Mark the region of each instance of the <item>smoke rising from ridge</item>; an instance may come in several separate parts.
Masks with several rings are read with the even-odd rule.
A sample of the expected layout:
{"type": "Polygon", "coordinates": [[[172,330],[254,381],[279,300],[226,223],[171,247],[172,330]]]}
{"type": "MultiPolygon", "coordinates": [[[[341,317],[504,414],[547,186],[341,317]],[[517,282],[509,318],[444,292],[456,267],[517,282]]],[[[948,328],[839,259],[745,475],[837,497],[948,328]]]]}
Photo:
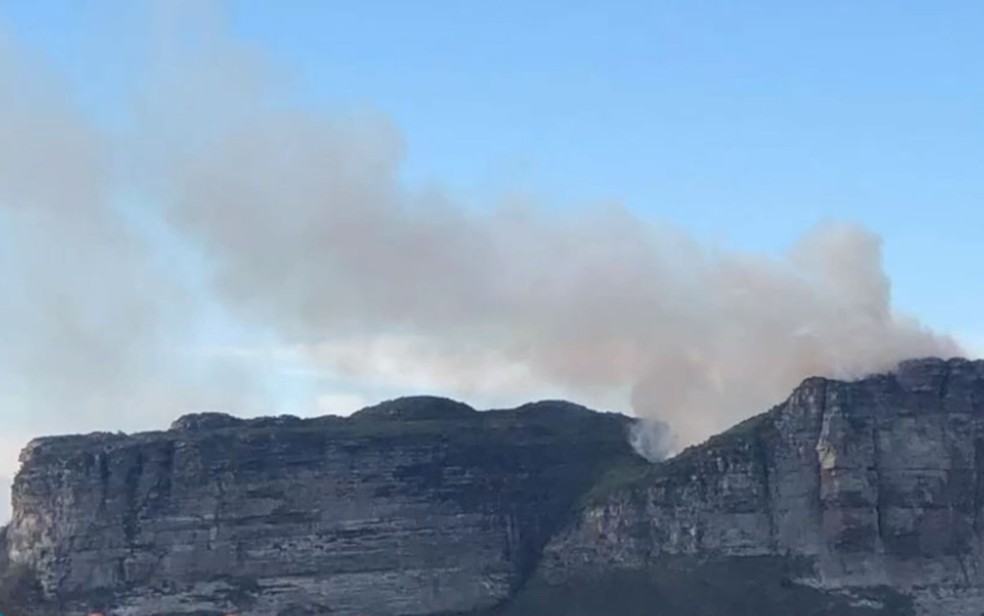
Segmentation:
{"type": "Polygon", "coordinates": [[[878,237],[853,225],[822,225],[781,258],[769,258],[706,245],[685,232],[640,217],[618,204],[587,206],[558,215],[531,203],[506,201],[496,208],[480,209],[453,199],[438,188],[415,189],[398,178],[405,148],[397,128],[373,113],[326,114],[270,102],[281,83],[251,54],[204,26],[190,47],[162,48],[149,82],[141,85],[133,125],[119,135],[100,130],[71,107],[71,93],[50,85],[9,46],[0,46],[0,215],[0,269],[9,288],[0,301],[5,346],[0,352],[5,420],[26,432],[104,428],[131,421],[133,413],[163,417],[206,406],[242,411],[278,403],[250,384],[263,376],[213,364],[208,355],[189,362],[186,350],[202,344],[199,323],[204,305],[217,304],[246,328],[269,333],[298,361],[339,374],[372,378],[383,357],[392,372],[428,371],[450,391],[473,391],[496,366],[515,367],[513,383],[544,383],[575,396],[622,397],[655,428],[637,434],[639,446],[651,458],[698,439],[781,400],[802,378],[816,374],[847,377],[889,368],[911,356],[959,354],[957,343],[894,311],[878,237]],[[169,259],[176,250],[207,275],[200,289],[169,259]],[[161,225],[163,238],[146,233],[134,220],[161,225]],[[672,442],[660,422],[667,422],[679,439],[672,442]]]}
{"type": "Polygon", "coordinates": [[[642,417],[668,421],[684,443],[693,442],[783,398],[803,378],[813,375],[850,377],[892,368],[903,357],[959,354],[957,344],[893,313],[878,238],[855,225],[825,225],[802,239],[786,257],[775,259],[705,247],[685,233],[644,221],[618,206],[590,209],[558,220],[529,205],[479,211],[455,205],[439,194],[407,191],[397,180],[400,145],[384,126],[362,134],[313,119],[271,117],[261,126],[245,126],[216,143],[181,181],[183,192],[174,214],[182,230],[206,245],[218,265],[214,286],[225,302],[254,323],[276,327],[290,344],[315,347],[358,331],[367,338],[412,332],[417,342],[400,360],[443,353],[455,359],[443,368],[449,381],[488,354],[529,367],[538,378],[572,390],[631,390],[633,409],[642,417]]]}

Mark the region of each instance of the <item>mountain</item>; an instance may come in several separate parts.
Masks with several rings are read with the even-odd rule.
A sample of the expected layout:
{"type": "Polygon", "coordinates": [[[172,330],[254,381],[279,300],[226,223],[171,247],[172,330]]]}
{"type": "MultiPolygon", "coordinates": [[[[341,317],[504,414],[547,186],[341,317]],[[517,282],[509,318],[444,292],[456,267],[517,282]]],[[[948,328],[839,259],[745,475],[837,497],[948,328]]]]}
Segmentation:
{"type": "Polygon", "coordinates": [[[625,440],[629,419],[560,402],[535,403],[512,410],[478,412],[463,404],[439,398],[396,399],[348,417],[239,419],[216,413],[181,417],[166,431],[131,435],[103,434],[36,439],[26,447],[13,489],[13,516],[7,539],[10,557],[33,570],[45,594],[70,611],[115,609],[128,614],[329,614],[446,613],[491,608],[507,600],[534,569],[542,548],[604,469],[634,455],[625,440]]]}
{"type": "Polygon", "coordinates": [[[568,616],[765,616],[980,616],[984,600],[984,361],[926,359],[902,363],[895,372],[852,382],[808,378],[784,403],[662,463],[649,465],[631,452],[625,438],[631,419],[562,402],[537,403],[510,410],[478,412],[463,404],[439,398],[403,398],[364,410],[350,417],[237,419],[217,413],[182,417],[167,431],[130,435],[104,434],[36,439],[25,449],[13,492],[14,517],[0,537],[0,565],[33,577],[50,611],[100,609],[133,616],[175,614],[310,614],[568,616]]]}
{"type": "Polygon", "coordinates": [[[632,472],[613,473],[570,524],[553,536],[514,614],[801,615],[845,616],[854,614],[980,616],[984,608],[984,362],[929,360],[904,362],[896,372],[847,383],[817,378],[806,380],[783,404],[659,465],[632,472]]]}

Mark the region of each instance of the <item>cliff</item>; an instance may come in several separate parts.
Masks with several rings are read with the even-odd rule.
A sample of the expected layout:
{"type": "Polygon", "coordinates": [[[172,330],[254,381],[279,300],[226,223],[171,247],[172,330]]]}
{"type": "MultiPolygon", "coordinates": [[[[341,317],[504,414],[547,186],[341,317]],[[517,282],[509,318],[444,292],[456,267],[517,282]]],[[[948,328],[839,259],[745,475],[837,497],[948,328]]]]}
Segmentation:
{"type": "Polygon", "coordinates": [[[627,417],[595,413],[568,403],[537,403],[513,410],[478,412],[465,405],[437,398],[406,398],[361,411],[350,418],[328,417],[307,420],[285,417],[244,421],[216,413],[182,417],[168,431],[133,435],[99,434],[38,439],[25,448],[13,491],[14,513],[7,540],[11,559],[33,568],[46,595],[65,611],[112,608],[118,614],[439,614],[491,608],[506,600],[530,574],[545,543],[569,513],[574,502],[606,466],[631,453],[625,439],[627,417]]]}
{"type": "Polygon", "coordinates": [[[3,541],[12,561],[33,570],[46,595],[71,609],[109,607],[119,614],[313,614],[573,616],[698,615],[852,616],[869,615],[981,616],[984,594],[984,362],[923,360],[903,363],[896,372],[851,382],[809,378],[781,405],[661,464],[649,465],[630,452],[624,440],[628,419],[563,403],[542,403],[505,411],[477,412],[462,404],[435,398],[409,398],[386,403],[345,418],[240,420],[213,414],[183,417],[168,431],[127,436],[106,434],[39,439],[27,447],[14,488],[14,517],[3,541]]]}
{"type": "Polygon", "coordinates": [[[815,378],[806,381],[782,405],[664,463],[639,471],[615,470],[571,524],[551,540],[534,578],[511,613],[582,615],[586,614],[829,614],[921,614],[937,616],[979,616],[984,608],[984,362],[922,360],[903,363],[895,373],[848,383],[815,378]]]}

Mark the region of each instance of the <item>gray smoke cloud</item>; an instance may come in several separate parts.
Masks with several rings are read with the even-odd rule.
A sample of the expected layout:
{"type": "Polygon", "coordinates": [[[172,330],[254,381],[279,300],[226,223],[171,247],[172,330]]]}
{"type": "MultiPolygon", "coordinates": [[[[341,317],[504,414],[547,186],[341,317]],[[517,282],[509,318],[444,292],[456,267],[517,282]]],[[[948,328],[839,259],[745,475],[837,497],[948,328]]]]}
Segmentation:
{"type": "Polygon", "coordinates": [[[120,414],[128,399],[154,399],[138,388],[148,383],[137,376],[146,369],[144,349],[154,345],[161,297],[148,256],[114,210],[111,189],[111,156],[106,138],[81,121],[68,102],[71,96],[39,67],[16,55],[8,41],[0,41],[0,234],[3,244],[0,271],[4,286],[0,307],[4,343],[0,351],[0,388],[4,393],[4,421],[7,429],[37,427],[49,410],[58,409],[58,420],[93,412],[120,414]]]}
{"type": "MultiPolygon", "coordinates": [[[[405,349],[404,363],[440,349],[456,359],[444,366],[446,380],[471,371],[471,359],[492,356],[527,366],[539,379],[577,390],[631,390],[632,408],[642,417],[669,422],[682,443],[690,443],[781,400],[801,379],[813,375],[850,377],[892,368],[903,357],[959,354],[957,344],[892,311],[889,281],[882,267],[880,239],[855,225],[825,225],[806,236],[781,258],[770,258],[704,246],[687,234],[643,220],[615,204],[557,217],[530,205],[508,204],[492,211],[471,209],[435,192],[413,193],[398,182],[399,140],[386,124],[363,129],[299,116],[268,117],[263,123],[244,125],[213,142],[177,181],[182,193],[173,213],[179,227],[204,245],[216,261],[215,288],[224,301],[253,323],[275,327],[289,344],[313,348],[360,331],[367,337],[412,333],[418,344],[405,349]]],[[[666,437],[649,435],[638,440],[651,458],[669,446],[666,437]]]]}
{"type": "Polygon", "coordinates": [[[202,246],[215,265],[213,287],[223,302],[248,322],[274,329],[295,354],[355,373],[373,370],[364,353],[334,354],[336,346],[366,348],[390,340],[388,362],[407,371],[417,362],[432,361],[452,389],[494,363],[523,366],[533,378],[581,395],[628,391],[634,411],[650,422],[634,439],[647,456],[655,459],[674,447],[663,422],[671,423],[677,444],[692,443],[782,399],[805,376],[849,377],[890,369],[905,357],[960,354],[960,346],[892,309],[890,282],[882,266],[880,238],[856,225],[824,224],[774,259],[705,245],[686,233],[639,217],[618,204],[595,205],[557,215],[530,203],[506,202],[487,210],[456,201],[436,188],[412,190],[398,179],[404,148],[398,131],[384,119],[369,115],[338,117],[272,110],[265,105],[260,87],[234,70],[236,98],[222,100],[226,120],[198,142],[193,156],[181,158],[168,180],[176,189],[170,216],[175,227],[202,246]]]}
{"type": "MultiPolygon", "coordinates": [[[[120,162],[133,152],[132,142],[95,126],[74,108],[72,91],[62,79],[6,38],[0,27],[0,340],[0,476],[15,473],[17,450],[32,436],[98,429],[135,429],[160,425],[189,408],[218,405],[249,408],[257,401],[244,395],[253,386],[243,383],[241,371],[189,357],[185,349],[195,339],[199,302],[166,262],[171,257],[153,231],[155,213],[139,199],[129,198],[131,178],[120,162]]],[[[6,499],[7,486],[0,480],[0,490],[6,499]]],[[[6,516],[6,507],[0,502],[0,519],[6,516]]]]}
{"type": "Polygon", "coordinates": [[[653,460],[779,401],[803,378],[813,375],[848,377],[890,368],[903,357],[960,354],[958,344],[894,310],[878,237],[854,225],[823,225],[779,257],[765,257],[705,244],[685,232],[641,217],[616,203],[588,205],[558,214],[529,202],[505,199],[495,208],[481,208],[448,196],[438,186],[419,190],[399,179],[405,148],[397,128],[374,113],[330,113],[289,107],[275,96],[288,86],[255,52],[229,41],[204,19],[193,37],[157,36],[155,62],[134,94],[134,121],[116,134],[96,127],[71,106],[71,91],[0,39],[0,328],[0,411],[9,440],[40,433],[155,426],[186,410],[219,407],[244,413],[278,410],[278,398],[262,386],[268,364],[245,369],[213,353],[188,352],[208,343],[206,320],[227,319],[277,340],[271,355],[312,370],[371,380],[374,375],[415,375],[451,392],[517,388],[517,396],[544,386],[585,400],[625,401],[645,421],[632,439],[653,460]]]}

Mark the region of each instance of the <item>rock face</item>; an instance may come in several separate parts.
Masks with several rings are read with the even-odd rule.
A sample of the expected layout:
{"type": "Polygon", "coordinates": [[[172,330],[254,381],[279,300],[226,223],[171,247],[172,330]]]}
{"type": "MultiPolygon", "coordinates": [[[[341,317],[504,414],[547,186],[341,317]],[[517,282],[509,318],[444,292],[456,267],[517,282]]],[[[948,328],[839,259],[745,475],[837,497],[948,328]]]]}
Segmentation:
{"type": "Polygon", "coordinates": [[[515,613],[538,613],[534,607],[547,604],[565,614],[595,614],[590,601],[634,601],[623,613],[644,613],[639,606],[650,605],[660,614],[921,614],[941,616],[981,616],[984,606],[984,362],[923,360],[903,363],[896,373],[853,382],[808,379],[780,406],[651,469],[611,478],[574,522],[551,539],[534,580],[515,613]]]}
{"type": "Polygon", "coordinates": [[[286,417],[244,421],[216,413],[179,418],[169,431],[128,436],[108,434],[37,439],[25,449],[14,489],[14,513],[8,547],[12,559],[33,567],[46,594],[68,610],[112,608],[114,614],[439,614],[491,608],[508,598],[533,569],[543,545],[603,468],[631,453],[625,439],[626,417],[595,413],[568,403],[542,403],[507,411],[477,412],[465,405],[437,398],[408,398],[367,409],[349,418],[328,417],[308,420],[286,417]]]}
{"type": "Polygon", "coordinates": [[[476,412],[462,404],[436,398],[404,398],[342,418],[237,420],[221,414],[183,417],[168,432],[39,439],[26,448],[14,489],[14,522],[0,537],[12,561],[32,567],[47,594],[74,608],[111,607],[116,614],[253,614],[593,616],[861,616],[982,616],[984,598],[984,362],[921,360],[904,363],[895,373],[852,382],[809,378],[781,405],[661,464],[651,465],[630,453],[625,443],[626,417],[600,414],[565,403],[542,403],[507,411],[476,412]]]}

